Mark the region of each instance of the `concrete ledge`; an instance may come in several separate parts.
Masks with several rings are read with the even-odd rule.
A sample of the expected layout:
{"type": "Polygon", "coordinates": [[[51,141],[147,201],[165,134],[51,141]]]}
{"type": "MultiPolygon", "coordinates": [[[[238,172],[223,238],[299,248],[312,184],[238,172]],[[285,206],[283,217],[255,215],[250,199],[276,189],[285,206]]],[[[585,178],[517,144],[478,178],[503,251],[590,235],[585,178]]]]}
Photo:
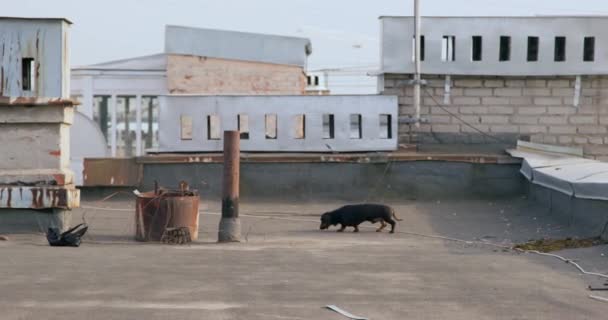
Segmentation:
{"type": "MultiPolygon", "coordinates": [[[[367,201],[401,201],[419,199],[429,199],[433,200],[463,198],[500,198],[524,195],[525,189],[525,180],[519,173],[520,164],[490,164],[438,161],[409,161],[407,162],[373,163],[260,163],[245,162],[241,164],[241,199],[252,201],[261,200],[279,201],[327,199],[362,202],[367,201]]],[[[156,181],[167,187],[176,187],[180,181],[186,181],[191,187],[200,191],[203,201],[207,198],[221,199],[222,163],[198,163],[149,163],[144,165],[144,173],[141,189],[150,190],[156,181]]]]}
{"type": "Polygon", "coordinates": [[[582,199],[569,196],[561,192],[535,184],[527,182],[529,199],[547,208],[550,212],[560,223],[580,231],[583,234],[590,237],[597,236],[602,236],[602,238],[608,240],[608,233],[604,228],[608,222],[608,201],[598,200],[582,199]]]}

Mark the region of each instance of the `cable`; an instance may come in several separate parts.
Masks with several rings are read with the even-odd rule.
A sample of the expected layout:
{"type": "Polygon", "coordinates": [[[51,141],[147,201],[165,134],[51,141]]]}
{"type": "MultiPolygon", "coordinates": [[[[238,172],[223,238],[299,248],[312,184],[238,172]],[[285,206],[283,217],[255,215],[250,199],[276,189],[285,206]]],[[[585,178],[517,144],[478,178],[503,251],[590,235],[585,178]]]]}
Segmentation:
{"type": "Polygon", "coordinates": [[[490,138],[506,144],[512,144],[512,142],[504,140],[500,138],[485,132],[476,127],[464,120],[456,114],[450,111],[437,101],[433,95],[431,94],[427,88],[423,87],[423,89],[436,105],[437,106],[447,113],[461,122],[465,125],[469,127],[483,135],[490,138]]]}

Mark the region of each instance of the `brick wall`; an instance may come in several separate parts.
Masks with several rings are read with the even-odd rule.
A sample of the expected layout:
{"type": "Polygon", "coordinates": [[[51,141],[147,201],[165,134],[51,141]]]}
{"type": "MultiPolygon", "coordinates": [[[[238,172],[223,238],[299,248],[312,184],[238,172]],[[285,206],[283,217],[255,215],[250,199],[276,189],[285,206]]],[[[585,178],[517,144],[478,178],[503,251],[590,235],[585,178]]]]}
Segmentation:
{"type": "Polygon", "coordinates": [[[200,57],[196,56],[174,55],[169,55],[167,63],[167,78],[169,92],[175,94],[209,94],[228,95],[232,94],[263,95],[303,95],[306,87],[306,77],[302,68],[297,66],[281,65],[200,57]]]}
{"type": "Polygon", "coordinates": [[[422,124],[419,128],[405,123],[407,118],[414,115],[413,98],[413,88],[408,83],[412,75],[385,75],[383,94],[399,96],[400,118],[399,133],[400,143],[443,144],[466,144],[513,143],[518,139],[526,140],[534,142],[572,146],[583,146],[586,157],[608,161],[608,76],[582,76],[582,86],[579,107],[573,105],[575,89],[575,77],[491,77],[453,76],[449,104],[444,105],[445,110],[436,106],[435,101],[443,105],[445,78],[437,76],[424,76],[428,83],[423,89],[421,117],[428,119],[429,124],[422,124]],[[458,117],[476,128],[465,125],[458,117]]]}

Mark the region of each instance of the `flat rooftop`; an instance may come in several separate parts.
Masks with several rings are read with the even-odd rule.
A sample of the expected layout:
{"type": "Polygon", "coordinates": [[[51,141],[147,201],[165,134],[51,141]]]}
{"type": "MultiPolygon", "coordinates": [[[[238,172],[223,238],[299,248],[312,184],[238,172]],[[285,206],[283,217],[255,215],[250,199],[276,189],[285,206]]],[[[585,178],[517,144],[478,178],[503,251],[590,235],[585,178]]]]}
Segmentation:
{"type": "MultiPolygon", "coordinates": [[[[80,248],[51,248],[42,234],[11,235],[9,241],[0,241],[0,274],[0,308],[7,319],[30,318],[59,319],[168,319],[346,319],[322,307],[328,304],[334,304],[356,315],[379,319],[602,319],[608,311],[608,304],[588,299],[587,284],[601,285],[605,282],[595,277],[583,276],[572,266],[553,258],[513,252],[487,244],[505,245],[530,239],[576,235],[577,231],[555,222],[545,208],[530,205],[525,199],[429,201],[391,203],[404,221],[399,223],[396,234],[376,233],[370,224],[362,225],[361,233],[326,231],[319,231],[319,214],[343,204],[335,202],[242,203],[241,212],[243,243],[216,245],[220,203],[203,199],[200,218],[200,241],[186,247],[136,243],[132,240],[134,221],[134,200],[129,199],[101,202],[97,198],[83,200],[83,208],[74,211],[73,222],[86,220],[91,228],[80,248]],[[465,239],[470,243],[447,241],[436,236],[465,239]]],[[[589,271],[608,272],[608,246],[562,251],[557,253],[575,260],[589,271]]]]}

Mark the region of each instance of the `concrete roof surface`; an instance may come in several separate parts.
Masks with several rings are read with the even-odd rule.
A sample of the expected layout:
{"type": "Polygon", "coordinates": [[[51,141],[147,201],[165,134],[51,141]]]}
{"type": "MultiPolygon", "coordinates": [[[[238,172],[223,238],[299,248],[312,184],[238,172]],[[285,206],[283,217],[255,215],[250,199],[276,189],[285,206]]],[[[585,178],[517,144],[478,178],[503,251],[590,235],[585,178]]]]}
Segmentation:
{"type": "MultiPolygon", "coordinates": [[[[553,258],[518,253],[476,243],[468,244],[412,235],[413,233],[503,244],[535,238],[573,236],[579,231],[558,223],[545,208],[531,205],[524,199],[464,200],[392,203],[397,215],[405,221],[398,223],[396,234],[374,232],[377,225],[363,224],[359,233],[318,230],[320,213],[345,204],[325,201],[274,203],[242,201],[240,208],[243,242],[236,244],[216,244],[221,203],[205,200],[200,207],[199,242],[183,246],[136,243],[132,240],[135,223],[133,217],[135,200],[99,202],[101,196],[82,201],[84,208],[73,210],[73,221],[88,221],[90,228],[80,248],[50,248],[43,234],[8,235],[10,241],[0,241],[0,274],[0,308],[4,319],[62,319],[210,319],[317,319],[340,320],[345,318],[322,307],[333,304],[353,314],[372,319],[449,319],[453,320],[486,319],[603,319],[608,311],[608,304],[588,299],[587,284],[600,286],[604,283],[592,276],[581,276],[573,266],[553,258]]],[[[607,271],[607,245],[590,248],[564,251],[558,254],[574,259],[587,270],[607,271]]]]}

